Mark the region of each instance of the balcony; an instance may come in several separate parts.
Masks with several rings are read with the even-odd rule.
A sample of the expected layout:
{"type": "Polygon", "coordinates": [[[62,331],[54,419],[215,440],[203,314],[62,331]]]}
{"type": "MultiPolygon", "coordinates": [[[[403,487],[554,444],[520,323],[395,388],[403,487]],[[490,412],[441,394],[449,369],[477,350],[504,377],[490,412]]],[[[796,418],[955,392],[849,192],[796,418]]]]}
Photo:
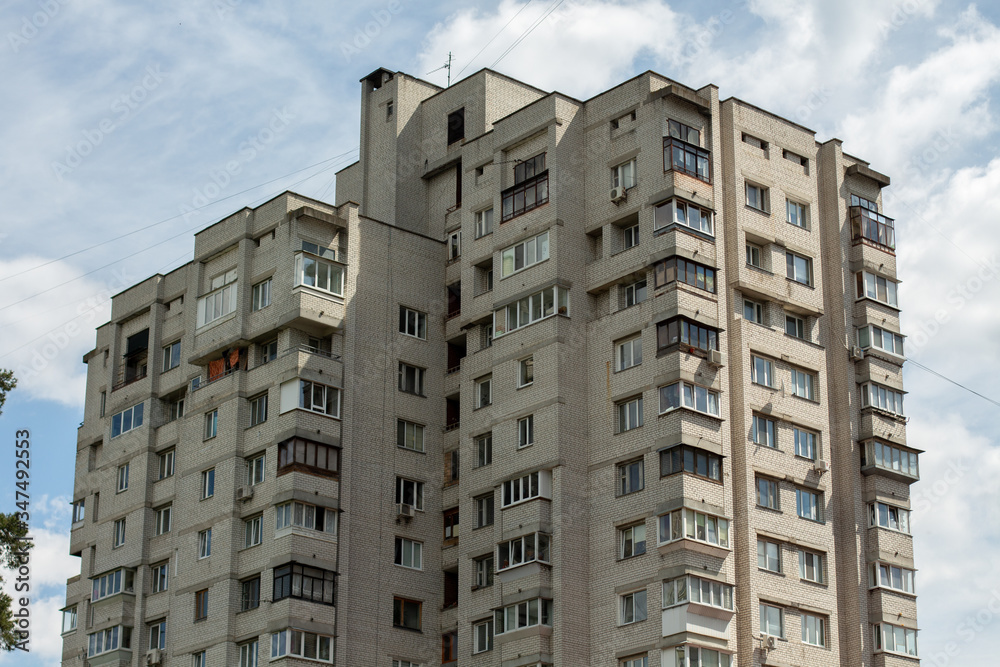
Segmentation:
{"type": "Polygon", "coordinates": [[[546,170],[507,189],[501,193],[502,205],[502,212],[501,223],[508,221],[549,202],[548,171],[546,170]]]}
{"type": "Polygon", "coordinates": [[[876,440],[871,440],[863,444],[861,472],[866,475],[876,474],[908,484],[919,481],[918,455],[920,451],[900,447],[876,440]]]}
{"type": "Polygon", "coordinates": [[[663,152],[664,172],[675,171],[686,174],[711,185],[711,152],[673,137],[667,136],[663,138],[663,152]]]}
{"type": "Polygon", "coordinates": [[[208,365],[208,373],[203,377],[193,378],[190,391],[194,392],[204,388],[237,372],[247,370],[248,352],[246,348],[239,348],[224,354],[221,358],[210,361],[208,365]]]}
{"type": "Polygon", "coordinates": [[[894,220],[878,213],[864,206],[853,206],[849,207],[853,241],[855,245],[861,243],[873,246],[890,253],[894,252],[895,247],[894,238],[894,220]]]}

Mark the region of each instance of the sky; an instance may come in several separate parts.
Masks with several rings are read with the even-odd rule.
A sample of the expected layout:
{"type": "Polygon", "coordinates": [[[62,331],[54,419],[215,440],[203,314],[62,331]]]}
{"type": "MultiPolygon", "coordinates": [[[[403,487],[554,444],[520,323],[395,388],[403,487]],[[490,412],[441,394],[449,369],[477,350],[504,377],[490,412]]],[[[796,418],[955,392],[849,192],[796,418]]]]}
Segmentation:
{"type": "Polygon", "coordinates": [[[814,129],[820,142],[833,137],[894,181],[884,193],[884,213],[896,219],[900,301],[909,362],[904,368],[909,444],[921,449],[921,481],[912,487],[921,655],[925,665],[994,664],[1000,649],[1000,417],[1000,284],[1000,126],[997,115],[1000,62],[1000,4],[942,0],[752,0],[745,2],[622,0],[389,1],[265,3],[236,0],[179,3],[43,0],[0,2],[0,120],[0,367],[16,369],[19,379],[0,420],[0,510],[13,510],[13,432],[29,428],[32,442],[31,525],[39,547],[33,557],[32,653],[0,656],[0,665],[55,666],[60,659],[59,622],[65,579],[79,573],[79,560],[67,555],[76,427],[82,419],[85,369],[81,357],[94,346],[94,328],[109,319],[110,296],[153,273],[168,271],[192,259],[194,232],[245,206],[255,205],[286,189],[333,202],[336,171],[357,159],[361,79],[379,66],[446,84],[443,65],[451,51],[455,80],[488,66],[533,85],[584,100],[649,68],[695,88],[715,83],[722,98],[735,96],[814,129]]]}

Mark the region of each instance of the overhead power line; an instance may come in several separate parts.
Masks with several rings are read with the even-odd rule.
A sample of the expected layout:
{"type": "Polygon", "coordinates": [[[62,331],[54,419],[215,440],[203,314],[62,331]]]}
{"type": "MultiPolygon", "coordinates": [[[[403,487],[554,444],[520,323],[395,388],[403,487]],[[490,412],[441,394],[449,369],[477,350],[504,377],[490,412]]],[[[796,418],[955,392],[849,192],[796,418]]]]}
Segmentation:
{"type": "Polygon", "coordinates": [[[499,62],[501,61],[518,46],[550,15],[565,1],[563,0],[555,0],[548,10],[544,11],[542,15],[511,44],[491,65],[491,69],[496,67],[499,62]]]}
{"type": "Polygon", "coordinates": [[[458,73],[456,76],[456,80],[461,77],[461,75],[506,29],[517,17],[522,12],[530,5],[533,0],[528,0],[514,15],[484,46],[458,73]]]}
{"type": "Polygon", "coordinates": [[[912,359],[907,359],[907,362],[952,384],[991,403],[1000,408],[1000,402],[999,402],[976,391],[929,368],[912,359]]]}

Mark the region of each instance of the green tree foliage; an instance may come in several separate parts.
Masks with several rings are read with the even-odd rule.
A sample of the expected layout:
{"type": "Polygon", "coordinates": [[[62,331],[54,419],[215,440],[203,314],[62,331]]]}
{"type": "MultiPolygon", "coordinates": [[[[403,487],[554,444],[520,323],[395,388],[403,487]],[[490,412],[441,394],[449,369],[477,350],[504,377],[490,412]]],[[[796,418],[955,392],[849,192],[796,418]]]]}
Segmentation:
{"type": "MultiPolygon", "coordinates": [[[[0,513],[0,567],[15,571],[22,563],[22,553],[25,559],[30,543],[22,540],[27,534],[27,525],[14,513],[8,514],[0,513]]],[[[14,650],[20,640],[12,609],[12,597],[0,591],[0,648],[6,651],[14,650]]],[[[16,387],[17,381],[12,371],[0,368],[0,415],[8,393],[16,387]]],[[[0,575],[0,586],[4,580],[0,575]]],[[[25,592],[24,598],[30,594],[25,592]]]]}

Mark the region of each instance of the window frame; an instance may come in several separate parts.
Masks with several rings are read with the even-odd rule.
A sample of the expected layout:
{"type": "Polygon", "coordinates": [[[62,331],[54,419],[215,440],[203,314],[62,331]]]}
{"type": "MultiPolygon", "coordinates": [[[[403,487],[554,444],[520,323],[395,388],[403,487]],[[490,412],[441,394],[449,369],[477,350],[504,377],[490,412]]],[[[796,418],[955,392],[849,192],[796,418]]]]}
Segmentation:
{"type": "Polygon", "coordinates": [[[715,237],[715,211],[675,196],[662,201],[654,206],[654,234],[668,230],[674,226],[684,227],[698,234],[713,238],[715,237]]]}
{"type": "Polygon", "coordinates": [[[749,208],[766,214],[770,214],[769,199],[769,188],[750,181],[745,181],[745,205],[749,208]],[[755,195],[751,196],[752,191],[755,195]]]}
{"type": "Polygon", "coordinates": [[[336,606],[337,584],[337,572],[303,564],[291,561],[273,568],[272,589],[272,602],[277,602],[284,599],[296,599],[328,606],[336,606]],[[317,597],[317,583],[319,590],[317,597]]]}
{"type": "Polygon", "coordinates": [[[113,532],[113,544],[112,548],[116,549],[124,546],[126,539],[126,530],[127,528],[126,517],[122,517],[114,521],[113,532]]]}
{"type": "Polygon", "coordinates": [[[144,402],[140,402],[112,416],[111,423],[111,434],[110,438],[113,439],[138,428],[143,425],[144,409],[144,402]],[[126,427],[126,415],[127,414],[128,424],[126,427]]]}
{"type": "Polygon", "coordinates": [[[478,239],[493,233],[494,213],[493,206],[475,212],[475,238],[478,239]]]}
{"type": "Polygon", "coordinates": [[[169,560],[151,565],[150,566],[150,590],[152,594],[169,591],[169,560]]]}
{"type": "Polygon", "coordinates": [[[496,573],[505,572],[532,563],[551,564],[552,535],[537,531],[499,542],[496,549],[496,573]]]}
{"type": "Polygon", "coordinates": [[[475,410],[492,405],[492,374],[474,380],[475,390],[475,410]]]}
{"type": "Polygon", "coordinates": [[[116,486],[116,493],[121,493],[127,491],[129,487],[130,462],[127,462],[117,467],[116,486]]]}
{"type": "Polygon", "coordinates": [[[171,503],[154,510],[154,536],[159,536],[170,532],[171,528],[172,512],[172,504],[171,503]]]}
{"type": "Polygon", "coordinates": [[[427,313],[403,305],[399,305],[399,333],[420,340],[427,340],[427,313]]]}
{"type": "Polygon", "coordinates": [[[267,307],[271,304],[271,292],[272,278],[268,277],[252,286],[251,312],[255,312],[267,307]]]}
{"type": "Polygon", "coordinates": [[[785,334],[792,337],[802,340],[807,340],[805,325],[805,318],[801,318],[786,312],[785,314],[785,334]],[[792,331],[788,330],[790,324],[792,331]]]}
{"type": "Polygon", "coordinates": [[[624,526],[620,526],[617,530],[618,538],[618,556],[619,560],[637,557],[646,553],[647,540],[646,531],[646,525],[645,521],[641,521],[624,526]],[[641,530],[641,540],[636,538],[641,530]]]}
{"type": "Polygon", "coordinates": [[[786,278],[794,282],[810,287],[815,287],[814,279],[813,258],[798,254],[786,249],[786,278]],[[805,276],[800,276],[797,263],[798,259],[804,263],[805,276]]]}
{"type": "Polygon", "coordinates": [[[501,280],[526,270],[549,259],[551,255],[551,245],[550,230],[547,230],[507,247],[500,251],[501,269],[501,280]],[[522,266],[517,266],[519,247],[521,251],[522,266]],[[532,261],[528,260],[530,246],[532,261]]]}
{"type": "Polygon", "coordinates": [[[781,544],[772,540],[762,538],[758,536],[757,541],[757,565],[759,570],[780,574],[783,574],[783,565],[782,548],[781,544]],[[773,558],[768,548],[773,547],[774,554],[773,558]],[[770,567],[773,560],[775,567],[770,567]],[[763,565],[760,563],[763,557],[763,565]]]}
{"type": "Polygon", "coordinates": [[[827,560],[826,554],[800,547],[798,548],[799,566],[799,575],[801,580],[818,584],[827,584],[826,578],[825,567],[827,560]],[[815,573],[815,577],[808,577],[810,569],[815,573]],[[813,563],[809,565],[810,558],[813,563]]]}
{"type": "Polygon", "coordinates": [[[636,187],[638,185],[637,172],[637,160],[633,158],[611,168],[611,174],[612,188],[622,187],[626,190],[636,187]]]}
{"type": "Polygon", "coordinates": [[[619,626],[629,625],[647,620],[648,618],[648,590],[644,588],[619,595],[619,626]]]}
{"type": "Polygon", "coordinates": [[[198,560],[202,560],[211,556],[211,537],[212,529],[208,528],[197,533],[198,547],[198,560]]]}
{"type": "Polygon", "coordinates": [[[176,451],[175,447],[157,454],[157,481],[168,478],[174,475],[175,469],[176,451]]]}
{"type": "Polygon", "coordinates": [[[658,545],[666,544],[687,539],[729,550],[731,541],[729,537],[731,524],[730,519],[716,515],[698,511],[687,507],[682,507],[657,516],[657,527],[658,545]],[[715,542],[708,537],[713,534],[710,529],[710,519],[713,527],[715,542]],[[665,530],[669,539],[663,539],[665,530]],[[704,536],[699,538],[699,527],[700,533],[704,536]],[[699,516],[702,520],[699,526],[699,516]]]}
{"type": "Polygon", "coordinates": [[[824,508],[824,494],[819,491],[815,492],[800,488],[796,488],[796,515],[800,518],[819,523],[825,523],[824,508]],[[809,503],[805,503],[806,499],[808,499],[809,503]]]}
{"type": "Polygon", "coordinates": [[[818,378],[815,372],[796,368],[791,368],[791,395],[811,401],[818,401],[815,397],[817,388],[818,378]]]}
{"type": "Polygon", "coordinates": [[[746,242],[746,265],[752,267],[762,270],[766,270],[763,263],[764,253],[763,247],[761,245],[749,242],[746,242]],[[756,256],[756,262],[753,261],[756,256]]]}
{"type": "Polygon", "coordinates": [[[398,385],[399,391],[413,395],[425,397],[424,388],[424,384],[426,372],[426,368],[421,367],[401,361],[399,361],[399,370],[398,385]],[[409,388],[409,375],[411,368],[413,372],[413,388],[409,388]]]}
{"type": "Polygon", "coordinates": [[[494,635],[504,634],[531,627],[544,626],[551,627],[553,622],[553,600],[545,598],[537,597],[501,607],[495,610],[494,621],[494,635]],[[513,627],[508,629],[508,620],[513,627]]]}
{"type": "Polygon", "coordinates": [[[898,282],[889,278],[867,271],[856,271],[856,300],[868,299],[899,310],[898,287],[898,282]],[[879,298],[880,282],[884,285],[885,299],[879,298]],[[875,293],[870,293],[870,289],[875,293]],[[892,297],[890,301],[890,292],[892,297]]]}
{"type": "Polygon", "coordinates": [[[200,500],[205,500],[214,497],[215,467],[201,471],[201,496],[200,500]]]}
{"type": "Polygon", "coordinates": [[[873,627],[875,638],[875,653],[885,653],[899,655],[914,658],[919,655],[917,644],[917,629],[885,623],[875,623],[873,627]],[[904,640],[903,650],[896,650],[897,640],[897,635],[896,630],[900,630],[904,640]],[[892,648],[888,648],[886,638],[887,636],[893,636],[892,648]],[[908,645],[912,636],[913,651],[911,652],[908,645]],[[889,635],[885,634],[885,628],[891,629],[889,635]]]}
{"type": "Polygon", "coordinates": [[[341,411],[342,391],[340,387],[324,384],[310,380],[299,378],[298,397],[298,408],[314,414],[318,414],[337,419],[341,419],[341,411]],[[316,397],[317,388],[321,390],[321,400],[317,402],[316,397]],[[333,413],[328,411],[332,403],[333,413]],[[307,395],[309,400],[308,407],[306,403],[307,395]],[[332,402],[330,396],[332,392],[332,402]]]}
{"type": "Polygon", "coordinates": [[[423,542],[404,537],[396,536],[394,542],[394,565],[404,568],[418,571],[422,571],[423,560],[422,556],[423,546],[423,542]],[[406,563],[408,554],[409,558],[409,564],[406,563]]]}
{"type": "Polygon", "coordinates": [[[808,645],[822,648],[826,648],[827,644],[827,634],[826,630],[827,620],[825,617],[805,612],[801,612],[801,623],[802,643],[808,645]],[[814,635],[819,641],[809,641],[814,635]],[[809,620],[813,621],[812,625],[809,620]]]}
{"type": "Polygon", "coordinates": [[[490,493],[485,495],[474,498],[475,506],[475,529],[486,527],[494,524],[495,520],[495,509],[494,494],[490,493]]]}
{"type": "Polygon", "coordinates": [[[250,422],[249,427],[254,427],[266,421],[268,416],[268,393],[266,392],[247,399],[250,413],[250,422]]]}
{"type": "Polygon", "coordinates": [[[654,291],[673,283],[681,283],[712,294],[717,294],[717,268],[698,263],[681,256],[675,255],[656,261],[652,266],[654,291]]]}
{"type": "Polygon", "coordinates": [[[263,514],[257,515],[243,520],[244,532],[244,550],[262,544],[263,520],[263,514]]]}
{"type": "Polygon", "coordinates": [[[615,405],[616,433],[619,434],[634,430],[643,426],[643,397],[641,394],[618,402],[615,405]]]}
{"type": "Polygon", "coordinates": [[[474,559],[475,587],[478,589],[493,586],[496,571],[496,553],[491,551],[489,554],[474,559]]]}
{"type": "Polygon", "coordinates": [[[764,317],[765,308],[763,304],[757,301],[743,297],[743,319],[750,322],[765,326],[764,317]]]}
{"type": "Polygon", "coordinates": [[[395,492],[396,504],[409,504],[417,511],[424,511],[424,482],[410,479],[397,475],[396,478],[395,492]],[[412,484],[412,493],[413,503],[403,503],[407,496],[406,487],[407,484],[412,484]]]}
{"type": "Polygon", "coordinates": [[[195,609],[194,616],[194,621],[197,622],[206,620],[208,616],[209,589],[206,588],[195,592],[194,597],[194,605],[195,609]]]}
{"type": "Polygon", "coordinates": [[[616,497],[620,497],[640,492],[645,489],[644,478],[644,457],[642,458],[634,459],[616,464],[616,497]]]}
{"type": "Polygon", "coordinates": [[[473,640],[473,645],[472,654],[475,655],[493,650],[494,646],[494,635],[493,631],[494,623],[494,618],[489,618],[474,623],[472,628],[473,640]],[[486,647],[483,647],[481,642],[479,628],[485,628],[485,634],[483,638],[486,647]]]}
{"type": "Polygon", "coordinates": [[[332,636],[288,627],[283,629],[271,632],[271,661],[288,656],[298,659],[332,664],[335,658],[336,648],[336,639],[332,636]],[[305,652],[306,643],[308,635],[315,636],[316,658],[306,657],[305,652]],[[324,644],[330,656],[328,660],[319,657],[324,644]],[[298,647],[292,647],[292,641],[298,636],[298,647]]]}
{"type": "Polygon", "coordinates": [[[218,407],[212,410],[204,413],[204,421],[203,440],[208,440],[217,437],[218,433],[218,407]]]}
{"type": "MultiPolygon", "coordinates": [[[[294,253],[294,265],[293,288],[306,288],[335,296],[343,299],[347,269],[346,265],[331,258],[322,256],[303,249],[294,253]],[[326,287],[319,286],[320,266],[325,266],[326,278],[326,287]],[[309,284],[306,280],[310,277],[305,274],[309,271],[307,261],[314,264],[312,280],[314,284],[309,284]],[[333,280],[334,275],[338,276],[339,285],[335,285],[333,280]]],[[[316,249],[331,252],[328,248],[316,249]]]]}
{"type": "Polygon", "coordinates": [[[517,388],[522,388],[530,386],[534,383],[534,367],[533,354],[518,360],[518,367],[517,388]]]}
{"type": "Polygon", "coordinates": [[[721,411],[720,392],[709,388],[684,381],[677,381],[658,387],[659,397],[659,414],[665,414],[677,409],[686,409],[702,414],[721,419],[721,411]],[[699,389],[705,393],[705,410],[698,409],[699,397],[699,389]],[[676,405],[672,405],[672,387],[677,387],[676,394],[676,405]],[[691,403],[686,403],[690,395],[691,403]],[[714,413],[712,409],[713,404],[715,408],[714,413]],[[663,408],[666,401],[667,407],[663,408]]]}
{"type": "Polygon", "coordinates": [[[714,452],[683,443],[679,443],[659,450],[660,464],[660,478],[678,474],[688,474],[718,483],[722,483],[723,456],[714,452]],[[700,467],[704,470],[704,474],[698,471],[700,467]]]}
{"type": "Polygon", "coordinates": [[[642,363],[642,337],[641,334],[615,344],[617,373],[639,365],[642,363]],[[627,358],[626,357],[626,348],[628,349],[627,358]]]}
{"type": "Polygon", "coordinates": [[[785,639],[785,610],[779,606],[761,601],[759,604],[760,628],[760,634],[766,636],[772,636],[781,639],[785,639]],[[765,615],[765,609],[777,611],[778,615],[778,634],[772,633],[771,620],[770,615],[765,615]]]}
{"type": "Polygon", "coordinates": [[[752,413],[750,439],[756,444],[773,449],[778,449],[777,432],[777,425],[776,421],[757,413],[752,413]],[[761,427],[763,422],[763,430],[761,427]]]}
{"type": "Polygon", "coordinates": [[[410,599],[399,596],[394,596],[393,601],[393,627],[421,631],[422,623],[422,601],[410,599]],[[415,627],[406,623],[407,606],[416,606],[417,619],[415,627]]]}
{"type": "Polygon", "coordinates": [[[181,340],[179,339],[162,347],[162,361],[161,372],[166,372],[180,366],[181,340]]]}
{"type": "Polygon", "coordinates": [[[765,476],[757,475],[755,478],[755,498],[757,507],[780,512],[780,486],[777,480],[769,478],[765,476]]]}
{"type": "Polygon", "coordinates": [[[534,424],[533,413],[517,419],[518,435],[518,449],[522,449],[533,445],[535,441],[534,434],[534,424]]]}
{"type": "Polygon", "coordinates": [[[311,440],[298,436],[294,436],[278,443],[278,458],[276,472],[276,477],[293,472],[298,472],[325,477],[338,478],[340,474],[341,460],[341,448],[336,446],[311,440]],[[320,464],[325,458],[325,465],[320,464]]]}
{"type": "Polygon", "coordinates": [[[569,289],[560,285],[553,285],[534,293],[526,296],[493,311],[493,340],[509,335],[514,332],[542,321],[557,316],[570,317],[569,289]]]}
{"type": "Polygon", "coordinates": [[[235,312],[239,299],[237,269],[233,268],[213,276],[210,282],[210,291],[197,298],[196,330],[209,325],[235,312]],[[212,313],[207,312],[211,306],[212,313]]]}
{"type": "Polygon", "coordinates": [[[493,455],[492,449],[492,432],[479,436],[474,439],[476,450],[475,468],[484,467],[491,464],[493,455]]]}
{"type": "Polygon", "coordinates": [[[801,229],[809,231],[809,205],[790,199],[786,199],[786,222],[801,229]],[[793,218],[797,219],[798,222],[794,221],[793,218]]]}
{"type": "Polygon", "coordinates": [[[397,447],[403,449],[416,452],[425,452],[425,425],[400,418],[397,418],[397,447]]]}

